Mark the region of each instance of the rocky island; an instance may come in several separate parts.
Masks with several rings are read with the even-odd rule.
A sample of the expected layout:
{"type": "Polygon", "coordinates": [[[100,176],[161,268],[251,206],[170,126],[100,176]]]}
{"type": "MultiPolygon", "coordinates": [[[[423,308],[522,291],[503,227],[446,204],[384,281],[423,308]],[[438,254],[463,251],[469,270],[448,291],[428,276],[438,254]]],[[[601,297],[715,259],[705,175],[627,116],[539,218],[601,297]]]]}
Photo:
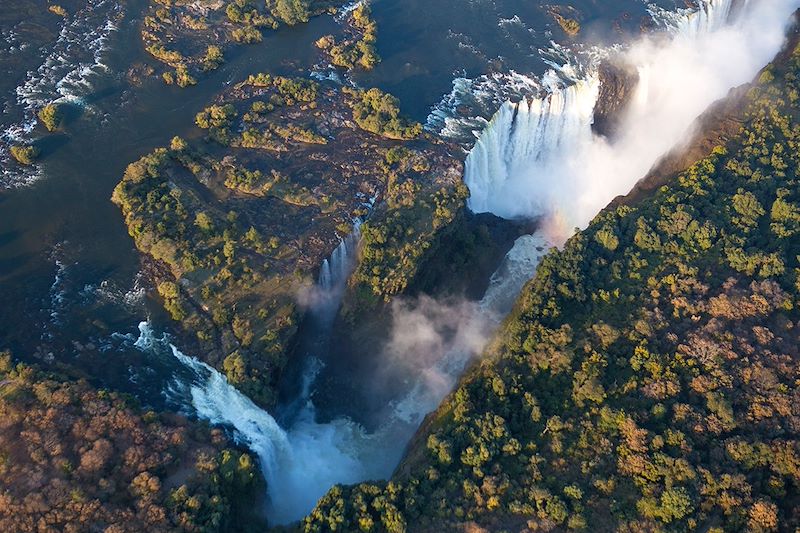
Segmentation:
{"type": "Polygon", "coordinates": [[[798,186],[800,128],[798,0],[610,0],[606,2],[472,2],[297,0],[65,0],[59,4],[12,0],[0,16],[3,113],[0,123],[0,374],[0,531],[341,532],[774,532],[800,529],[800,196],[798,186]]]}
{"type": "Polygon", "coordinates": [[[449,152],[453,148],[421,131],[421,126],[402,118],[395,98],[376,89],[364,91],[311,80],[257,74],[229,89],[196,117],[205,138],[191,143],[179,138],[130,165],[112,198],[122,208],[130,234],[150,261],[164,305],[190,336],[205,360],[224,371],[230,381],[264,406],[275,404],[274,389],[304,310],[300,302],[310,297],[322,262],[353,229],[355,220],[366,220],[361,230],[366,242],[358,277],[377,298],[402,292],[436,233],[448,225],[463,206],[465,190],[461,180],[461,165],[449,152]]]}

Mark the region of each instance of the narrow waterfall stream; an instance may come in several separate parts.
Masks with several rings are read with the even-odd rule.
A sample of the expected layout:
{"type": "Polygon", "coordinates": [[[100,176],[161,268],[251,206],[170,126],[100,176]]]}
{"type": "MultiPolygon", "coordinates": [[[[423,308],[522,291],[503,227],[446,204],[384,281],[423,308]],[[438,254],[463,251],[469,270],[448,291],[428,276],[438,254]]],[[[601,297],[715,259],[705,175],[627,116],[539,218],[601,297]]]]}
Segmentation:
{"type": "MultiPolygon", "coordinates": [[[[482,300],[459,312],[450,343],[431,345],[435,351],[402,398],[388,406],[384,425],[371,433],[344,417],[323,424],[316,421],[311,392],[319,365],[312,359],[305,372],[299,412],[285,428],[235,389],[217,370],[182,352],[142,322],[137,346],[144,350],[171,354],[191,373],[191,380],[176,380],[170,394],[200,418],[230,428],[237,439],[258,455],[269,488],[268,516],[272,524],[285,524],[303,517],[332,485],[388,477],[401,459],[405,446],[426,414],[436,407],[452,388],[470,360],[482,351],[486,340],[506,314],[547,250],[567,238],[575,226],[583,226],[616,195],[626,193],[660,156],[682,139],[694,119],[712,102],[724,96],[730,88],[750,80],[780,49],[786,22],[799,0],[772,0],[766,1],[702,0],[699,10],[655,14],[671,34],[670,38],[641,40],[621,53],[638,71],[640,80],[632,106],[624,121],[620,137],[612,141],[594,135],[591,128],[600,83],[594,73],[577,80],[567,80],[554,71],[543,78],[544,93],[528,97],[517,103],[507,102],[498,110],[467,157],[465,180],[472,193],[469,206],[474,212],[490,212],[505,218],[548,218],[540,233],[519,238],[494,276],[482,300]],[[738,57],[734,65],[725,58],[738,57]]],[[[315,311],[331,322],[335,316],[353,264],[358,234],[358,225],[321,267],[315,311]]],[[[411,327],[431,327],[422,317],[411,327]]]]}
{"type": "Polygon", "coordinates": [[[362,219],[358,218],[354,221],[352,232],[341,239],[339,244],[334,250],[330,257],[323,260],[315,290],[312,312],[316,315],[319,320],[329,326],[333,320],[340,306],[346,288],[347,282],[357,263],[357,248],[361,234],[360,230],[362,223],[362,219]]]}
{"type": "Polygon", "coordinates": [[[566,239],[575,227],[582,227],[617,195],[626,194],[662,155],[688,138],[693,121],[716,100],[724,97],[731,88],[747,82],[779,51],[784,39],[784,29],[798,2],[787,0],[764,2],[739,2],[735,0],[702,0],[699,11],[671,13],[659,11],[653,15],[668,31],[672,38],[646,37],[621,53],[621,60],[638,70],[639,80],[630,108],[624,113],[619,137],[611,141],[592,132],[593,112],[599,94],[596,64],[587,67],[589,74],[578,81],[566,79],[554,70],[547,74],[544,94],[504,104],[489,123],[466,160],[465,180],[471,191],[470,208],[477,212],[490,212],[504,218],[549,217],[550,236],[558,243],[566,239]]]}

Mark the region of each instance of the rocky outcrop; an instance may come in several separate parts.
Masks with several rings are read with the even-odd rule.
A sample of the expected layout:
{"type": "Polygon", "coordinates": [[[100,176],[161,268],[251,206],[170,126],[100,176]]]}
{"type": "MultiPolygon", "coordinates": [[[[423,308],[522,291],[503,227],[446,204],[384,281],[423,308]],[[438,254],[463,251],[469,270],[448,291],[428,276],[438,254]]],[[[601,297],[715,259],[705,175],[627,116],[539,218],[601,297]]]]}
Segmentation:
{"type": "Polygon", "coordinates": [[[598,70],[598,74],[600,81],[600,90],[594,112],[594,121],[592,127],[593,132],[613,140],[618,132],[621,120],[632,98],[639,81],[639,75],[634,67],[612,60],[602,62],[598,70]]]}

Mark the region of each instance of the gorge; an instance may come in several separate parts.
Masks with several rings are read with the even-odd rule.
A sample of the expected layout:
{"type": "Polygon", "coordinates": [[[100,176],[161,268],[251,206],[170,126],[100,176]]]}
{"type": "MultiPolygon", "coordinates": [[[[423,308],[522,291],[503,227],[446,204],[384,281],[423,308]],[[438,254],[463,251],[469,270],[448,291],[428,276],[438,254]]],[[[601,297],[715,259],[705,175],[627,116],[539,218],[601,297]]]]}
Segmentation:
{"type": "MultiPolygon", "coordinates": [[[[435,321],[436,312],[447,314],[456,339],[424,345],[430,353],[427,365],[415,370],[421,377],[387,413],[384,424],[372,433],[345,418],[317,424],[311,395],[318,366],[312,358],[304,375],[299,410],[283,429],[272,417],[234,390],[217,371],[169,346],[176,357],[195,372],[197,380],[190,385],[192,405],[197,416],[233,428],[237,437],[259,456],[271,494],[269,516],[272,523],[288,523],[303,517],[330,486],[388,477],[398,464],[408,441],[425,415],[436,407],[456,382],[469,360],[482,352],[484,345],[549,247],[566,241],[573,227],[582,227],[616,196],[627,193],[668,150],[679,145],[699,114],[733,87],[748,81],[781,49],[787,22],[796,6],[794,2],[742,4],[734,9],[734,2],[706,1],[699,10],[678,15],[659,13],[669,36],[646,37],[621,51],[617,60],[634,65],[640,77],[614,140],[592,133],[592,122],[600,84],[594,63],[579,69],[591,73],[585,78],[565,79],[562,73],[580,70],[566,67],[543,76],[543,96],[534,95],[501,106],[466,157],[465,180],[470,189],[469,209],[476,212],[488,211],[505,218],[542,218],[540,232],[517,240],[481,301],[464,309],[422,310],[423,321],[435,321]],[[733,66],[723,60],[731,52],[742,59],[733,66]]],[[[326,312],[338,308],[347,275],[352,240],[343,242],[323,265],[320,278],[326,312]]],[[[407,319],[401,310],[393,318],[395,325],[407,319]]]]}
{"type": "Polygon", "coordinates": [[[7,47],[0,52],[0,92],[6,95],[0,130],[0,339],[0,529],[81,531],[89,522],[99,531],[491,531],[779,531],[800,527],[798,376],[800,317],[799,77],[798,0],[624,0],[594,1],[444,0],[290,0],[199,2],[79,0],[13,0],[0,21],[7,47]]]}

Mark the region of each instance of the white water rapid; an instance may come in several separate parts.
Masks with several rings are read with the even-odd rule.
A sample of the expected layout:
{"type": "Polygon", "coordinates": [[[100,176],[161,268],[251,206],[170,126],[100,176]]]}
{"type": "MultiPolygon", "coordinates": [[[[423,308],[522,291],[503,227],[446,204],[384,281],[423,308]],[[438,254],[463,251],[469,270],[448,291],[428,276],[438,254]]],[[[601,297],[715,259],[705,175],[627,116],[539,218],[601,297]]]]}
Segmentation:
{"type": "MultiPolygon", "coordinates": [[[[84,5],[65,18],[54,43],[42,47],[42,61],[35,70],[28,71],[24,80],[16,89],[16,102],[4,102],[5,111],[0,120],[0,189],[18,187],[31,184],[42,176],[40,169],[34,166],[22,168],[12,163],[7,145],[26,144],[32,141],[37,122],[36,111],[51,102],[84,106],[84,98],[94,90],[93,82],[96,77],[109,73],[109,69],[105,62],[113,36],[123,18],[125,9],[124,3],[111,0],[87,0],[84,5]]],[[[6,49],[0,48],[0,60],[18,55],[26,45],[19,32],[19,28],[1,31],[6,49]]]]}
{"type": "MultiPolygon", "coordinates": [[[[596,77],[584,74],[576,81],[554,71],[540,81],[548,89],[545,97],[503,104],[467,158],[466,180],[472,192],[470,207],[476,211],[489,211],[504,217],[560,216],[568,228],[584,224],[616,194],[627,192],[658,157],[679,141],[694,118],[731,87],[749,80],[780,48],[785,23],[800,0],[751,0],[745,15],[731,20],[732,0],[702,0],[700,11],[686,12],[662,21],[672,34],[669,40],[642,40],[623,53],[639,69],[641,80],[630,115],[625,121],[622,136],[612,145],[592,135],[591,122],[599,87],[596,77]]],[[[423,417],[437,406],[454,385],[469,360],[484,349],[486,340],[508,310],[551,243],[544,233],[519,238],[492,279],[481,302],[450,307],[430,300],[394,307],[394,325],[389,348],[398,358],[407,358],[409,353],[424,353],[424,359],[397,363],[413,365],[415,378],[407,387],[407,393],[390,405],[383,425],[372,433],[345,418],[319,424],[309,392],[320,366],[312,364],[305,374],[303,409],[289,427],[281,427],[274,418],[237,391],[217,370],[181,352],[164,337],[156,338],[146,322],[141,324],[137,347],[173,355],[192,376],[178,381],[171,393],[199,417],[230,428],[237,439],[258,455],[268,486],[268,516],[273,526],[302,518],[332,485],[389,477],[423,417]]],[[[336,290],[349,275],[353,247],[344,240],[320,273],[320,288],[332,296],[333,315],[340,299],[336,290]]],[[[557,239],[565,238],[566,232],[549,232],[557,239]]]]}
{"type": "MultiPolygon", "coordinates": [[[[337,483],[355,483],[366,480],[387,478],[399,462],[407,443],[426,414],[435,408],[452,388],[467,362],[481,350],[488,335],[507,312],[524,283],[532,276],[539,259],[550,247],[541,236],[524,236],[517,241],[492,279],[482,301],[469,307],[467,321],[458,316],[459,329],[453,340],[435,350],[427,366],[419,369],[417,381],[409,386],[407,395],[392,405],[384,424],[373,433],[344,417],[325,423],[317,423],[310,391],[321,364],[313,358],[304,376],[301,412],[288,428],[282,428],[272,415],[257,406],[228,382],[220,372],[195,358],[184,354],[164,336],[158,338],[147,321],[139,325],[140,336],[134,344],[143,351],[172,355],[189,371],[192,379],[178,378],[167,393],[170,398],[200,418],[231,429],[236,439],[258,456],[268,487],[269,500],[267,514],[271,524],[284,524],[302,518],[313,508],[319,498],[337,483]]],[[[450,309],[440,309],[446,315],[450,309]]]]}
{"type": "Polygon", "coordinates": [[[465,180],[472,193],[468,206],[475,212],[490,212],[505,218],[549,216],[550,236],[557,242],[565,241],[574,227],[584,227],[597,212],[617,195],[627,193],[663,154],[687,138],[690,125],[711,103],[725,96],[731,88],[749,81],[780,50],[791,14],[800,4],[799,0],[700,0],[697,10],[661,16],[660,22],[668,31],[668,39],[662,36],[643,38],[622,53],[623,59],[638,69],[640,79],[630,108],[623,119],[620,135],[613,143],[594,135],[591,128],[599,83],[596,75],[589,75],[576,83],[552,84],[541,98],[528,98],[517,104],[507,102],[499,109],[467,157],[465,180]]]}

